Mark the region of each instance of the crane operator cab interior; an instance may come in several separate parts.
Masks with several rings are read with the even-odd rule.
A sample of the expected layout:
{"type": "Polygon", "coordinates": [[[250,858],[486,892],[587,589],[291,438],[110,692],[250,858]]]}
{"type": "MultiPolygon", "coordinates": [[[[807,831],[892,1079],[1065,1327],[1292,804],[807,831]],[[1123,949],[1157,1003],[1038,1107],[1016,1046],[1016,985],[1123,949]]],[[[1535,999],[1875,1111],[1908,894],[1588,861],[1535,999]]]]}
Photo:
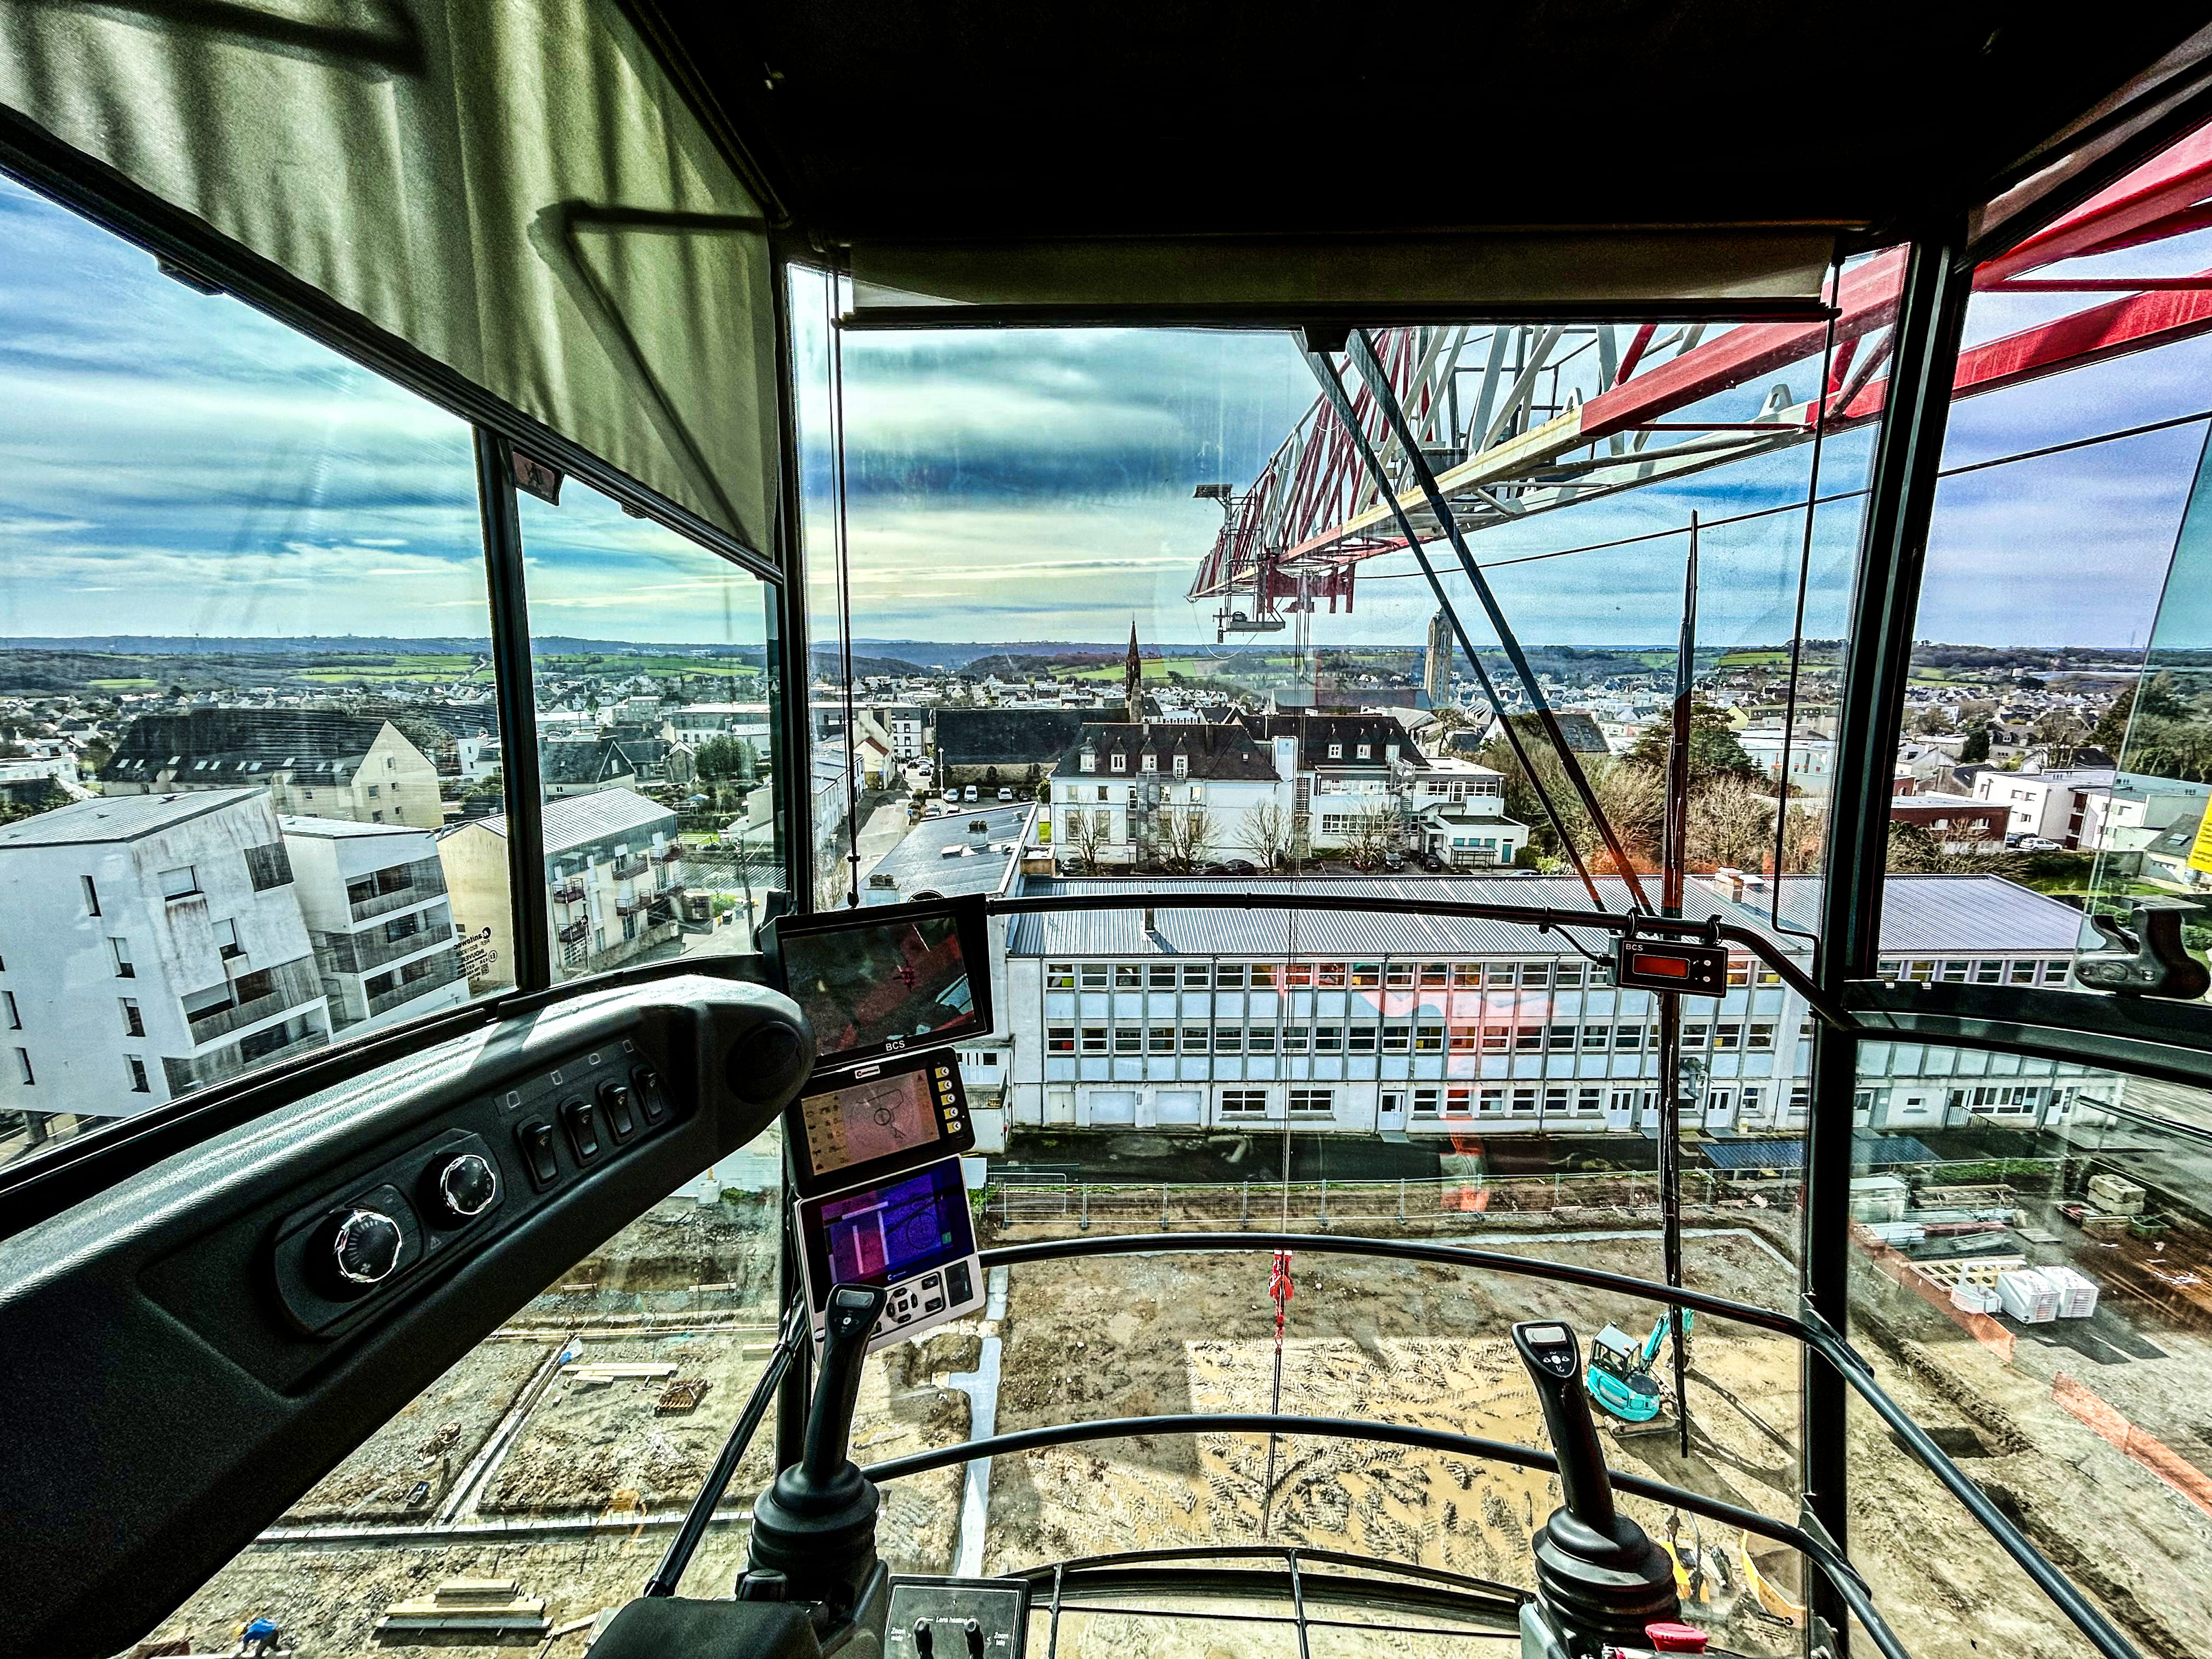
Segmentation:
{"type": "Polygon", "coordinates": [[[1350,8],[707,5],[694,0],[0,0],[0,1657],[1097,1659],[1106,1654],[1956,1659],[2212,1656],[2212,24],[2200,7],[1559,0],[1350,8]]]}

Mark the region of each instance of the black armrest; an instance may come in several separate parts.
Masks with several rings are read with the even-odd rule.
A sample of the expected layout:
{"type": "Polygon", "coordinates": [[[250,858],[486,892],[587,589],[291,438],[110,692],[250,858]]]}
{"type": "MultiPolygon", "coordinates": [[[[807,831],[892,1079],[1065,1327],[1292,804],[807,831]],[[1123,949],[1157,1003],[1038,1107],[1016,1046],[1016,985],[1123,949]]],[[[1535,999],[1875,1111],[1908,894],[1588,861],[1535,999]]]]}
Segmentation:
{"type": "Polygon", "coordinates": [[[805,1604],[647,1596],[631,1601],[609,1623],[592,1645],[592,1659],[819,1659],[819,1644],[805,1604]]]}

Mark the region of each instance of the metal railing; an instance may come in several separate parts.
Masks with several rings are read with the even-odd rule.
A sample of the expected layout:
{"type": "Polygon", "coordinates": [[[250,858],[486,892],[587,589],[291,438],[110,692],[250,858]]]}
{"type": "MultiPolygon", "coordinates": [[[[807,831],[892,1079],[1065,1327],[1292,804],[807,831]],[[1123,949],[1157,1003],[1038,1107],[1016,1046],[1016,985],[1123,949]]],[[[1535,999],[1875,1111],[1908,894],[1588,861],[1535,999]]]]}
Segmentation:
{"type": "Polygon", "coordinates": [[[350,901],[350,915],[356,922],[446,896],[447,889],[441,862],[435,857],[378,872],[379,890],[368,896],[350,901]],[[382,880],[396,872],[399,873],[399,884],[386,887],[382,880]]]}
{"type": "Polygon", "coordinates": [[[642,855],[627,855],[616,860],[612,866],[612,874],[617,879],[632,878],[645,873],[650,866],[648,859],[642,855]]]}
{"type": "Polygon", "coordinates": [[[277,1013],[309,1003],[323,996],[321,981],[312,957],[294,959],[267,969],[271,988],[264,994],[242,1002],[234,1002],[200,1014],[187,1013],[187,1021],[194,1045],[210,1042],[277,1013]]]}
{"type": "Polygon", "coordinates": [[[368,1013],[372,1018],[464,977],[464,969],[457,952],[447,952],[433,959],[432,970],[410,981],[404,981],[368,999],[368,1013]]]}
{"type": "Polygon", "coordinates": [[[329,1046],[329,1033],[317,1026],[283,1044],[247,1058],[235,1042],[203,1055],[186,1058],[163,1057],[161,1063],[172,1097],[178,1096],[329,1046]]]}
{"type": "MultiPolygon", "coordinates": [[[[1421,1241],[1343,1236],[1263,1232],[1051,1239],[1000,1247],[981,1253],[985,1270],[1059,1259],[1119,1255],[1291,1250],[1406,1260],[1559,1282],[1667,1304],[1781,1334],[1818,1353],[1893,1431],[1899,1444],[1946,1488],[2105,1659],[2142,1659],[2136,1649],[1875,1380],[1869,1363],[1816,1311],[1804,1304],[1793,1314],[1590,1267],[1421,1241]]],[[[1533,1448],[1402,1424],[1260,1413],[1177,1413],[1060,1425],[1000,1435],[889,1460],[863,1470],[876,1483],[939,1468],[1052,1445],[1170,1433],[1309,1434],[1403,1445],[1556,1472],[1557,1458],[1533,1448]]],[[[1663,1482],[1609,1469],[1614,1487],[1787,1544],[1814,1564],[1889,1659],[1908,1659],[1907,1651],[1874,1607],[1867,1586],[1849,1561],[1825,1536],[1663,1482]]]]}
{"type": "Polygon", "coordinates": [[[317,931],[310,934],[318,957],[330,972],[356,974],[368,972],[406,956],[416,954],[454,938],[454,927],[449,915],[395,940],[379,934],[337,933],[317,931]]]}

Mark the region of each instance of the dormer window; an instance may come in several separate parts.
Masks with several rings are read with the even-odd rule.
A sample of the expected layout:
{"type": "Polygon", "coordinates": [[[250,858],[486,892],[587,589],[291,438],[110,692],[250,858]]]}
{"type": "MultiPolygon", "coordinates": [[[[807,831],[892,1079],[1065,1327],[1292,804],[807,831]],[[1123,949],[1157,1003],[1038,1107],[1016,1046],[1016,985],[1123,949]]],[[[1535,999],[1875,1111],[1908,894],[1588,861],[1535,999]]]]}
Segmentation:
{"type": "Polygon", "coordinates": [[[1189,762],[1188,755],[1179,752],[1173,757],[1173,775],[1179,779],[1187,778],[1189,771],[1189,762]]]}
{"type": "Polygon", "coordinates": [[[1127,757],[1124,753],[1117,751],[1112,755],[1110,769],[1115,773],[1124,773],[1127,769],[1127,757]]]}
{"type": "Polygon", "coordinates": [[[1394,765],[1398,762],[1401,751],[1400,746],[1394,744],[1385,747],[1385,760],[1394,765]]]}
{"type": "Polygon", "coordinates": [[[1079,761],[1079,769],[1084,773],[1095,773],[1097,769],[1097,757],[1095,750],[1087,748],[1081,751],[1079,761]]]}
{"type": "Polygon", "coordinates": [[[1154,754],[1147,750],[1140,757],[1140,772],[1148,775],[1155,774],[1158,769],[1158,757],[1154,754]]]}
{"type": "Polygon", "coordinates": [[[1371,758],[1371,744],[1357,744],[1356,757],[1364,762],[1371,758]]]}
{"type": "Polygon", "coordinates": [[[1333,743],[1328,745],[1328,759],[1340,760],[1343,757],[1343,744],[1340,743],[1333,743]]]}

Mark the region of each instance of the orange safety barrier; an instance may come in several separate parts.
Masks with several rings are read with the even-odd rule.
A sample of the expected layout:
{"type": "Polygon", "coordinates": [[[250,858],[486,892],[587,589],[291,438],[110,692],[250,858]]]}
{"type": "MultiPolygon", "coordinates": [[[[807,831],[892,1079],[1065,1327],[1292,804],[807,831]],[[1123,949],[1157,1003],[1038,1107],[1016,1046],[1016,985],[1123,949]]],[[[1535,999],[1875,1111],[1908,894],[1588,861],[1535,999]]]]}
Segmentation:
{"type": "Polygon", "coordinates": [[[2160,1478],[2209,1514],[2212,1514],[2212,1480],[2161,1441],[2136,1425],[2112,1405],[2063,1371],[2054,1380],[2051,1391],[2054,1401],[2106,1440],[2160,1478]]]}
{"type": "Polygon", "coordinates": [[[2014,1338],[2012,1332],[1992,1316],[1960,1309],[1950,1300],[1948,1293],[1917,1271],[1908,1260],[1861,1226],[1853,1225],[1853,1237],[1877,1269],[1901,1286],[1911,1290],[2008,1364],[2014,1355],[2014,1338]]]}

